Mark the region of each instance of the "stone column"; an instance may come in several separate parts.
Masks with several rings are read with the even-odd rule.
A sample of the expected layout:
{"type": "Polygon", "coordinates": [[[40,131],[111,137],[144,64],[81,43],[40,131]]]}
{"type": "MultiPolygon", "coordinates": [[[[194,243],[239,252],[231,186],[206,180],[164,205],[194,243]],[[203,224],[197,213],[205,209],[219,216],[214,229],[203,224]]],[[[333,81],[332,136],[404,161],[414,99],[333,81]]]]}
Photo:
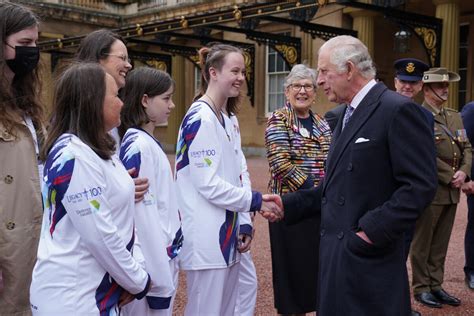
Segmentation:
{"type": "MultiPolygon", "coordinates": [[[[459,72],[459,18],[460,12],[458,2],[458,0],[433,0],[433,2],[436,6],[436,17],[443,20],[443,25],[441,43],[440,67],[446,67],[449,71],[459,72]]],[[[447,105],[449,108],[459,109],[459,102],[458,97],[459,87],[458,83],[451,83],[450,86],[449,97],[447,105]]]]}
{"type": "MultiPolygon", "coordinates": [[[[358,37],[367,47],[371,56],[374,57],[374,17],[376,14],[375,12],[359,9],[349,8],[344,9],[344,13],[349,14],[353,17],[353,29],[358,32],[358,37]]],[[[362,0],[358,2],[372,3],[372,0],[362,0]]]]}
{"type": "Polygon", "coordinates": [[[53,97],[54,91],[53,75],[51,71],[51,53],[44,53],[46,52],[40,54],[40,60],[39,64],[40,70],[40,76],[42,83],[43,88],[41,89],[40,98],[41,102],[45,107],[46,114],[52,112],[53,97]]]}
{"type": "MultiPolygon", "coordinates": [[[[175,151],[176,144],[179,127],[184,116],[186,112],[186,97],[185,88],[189,86],[186,82],[185,73],[185,61],[184,57],[180,56],[172,56],[172,72],[171,76],[175,81],[175,90],[173,94],[173,100],[175,107],[172,111],[168,121],[168,125],[166,131],[166,143],[172,145],[174,148],[165,148],[168,150],[175,151]]],[[[194,73],[188,77],[194,78],[194,73]]]]}
{"type": "Polygon", "coordinates": [[[317,62],[315,61],[316,57],[316,52],[315,52],[313,44],[314,44],[314,40],[311,35],[311,34],[306,33],[302,33],[301,40],[302,38],[302,51],[301,62],[302,62],[306,63],[309,67],[316,68],[317,66],[317,62]]]}

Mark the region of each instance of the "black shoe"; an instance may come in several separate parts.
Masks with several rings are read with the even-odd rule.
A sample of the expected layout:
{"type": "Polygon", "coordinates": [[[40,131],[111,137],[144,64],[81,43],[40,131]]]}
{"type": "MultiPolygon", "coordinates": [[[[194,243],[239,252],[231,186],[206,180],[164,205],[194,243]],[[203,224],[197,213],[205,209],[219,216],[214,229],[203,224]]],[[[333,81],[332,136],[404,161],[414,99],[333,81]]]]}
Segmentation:
{"type": "Polygon", "coordinates": [[[442,306],[441,302],[431,293],[429,292],[422,292],[422,293],[414,295],[416,301],[420,302],[421,303],[426,306],[434,308],[441,308],[442,306]]]}
{"type": "Polygon", "coordinates": [[[417,311],[413,310],[411,310],[411,316],[421,316],[421,313],[417,311]]]}
{"type": "Polygon", "coordinates": [[[437,300],[443,304],[445,304],[453,306],[458,306],[462,303],[461,302],[459,299],[452,296],[448,294],[445,290],[441,289],[439,290],[430,292],[437,298],[437,300]]]}
{"type": "Polygon", "coordinates": [[[467,275],[466,273],[466,278],[465,278],[467,286],[472,290],[474,290],[474,273],[468,273],[467,275]]]}

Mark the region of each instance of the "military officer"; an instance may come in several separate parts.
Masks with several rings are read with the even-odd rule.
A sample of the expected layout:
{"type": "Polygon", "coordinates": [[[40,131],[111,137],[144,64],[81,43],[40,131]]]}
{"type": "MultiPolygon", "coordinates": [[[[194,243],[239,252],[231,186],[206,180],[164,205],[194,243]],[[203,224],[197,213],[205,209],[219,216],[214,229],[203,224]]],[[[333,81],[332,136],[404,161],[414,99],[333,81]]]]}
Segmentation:
{"type": "Polygon", "coordinates": [[[431,111],[434,117],[434,136],[437,152],[438,188],[433,201],[418,219],[412,244],[410,254],[413,276],[413,292],[416,300],[429,307],[440,308],[445,304],[456,306],[460,305],[460,300],[447,293],[443,288],[444,266],[449,241],[455,217],[456,208],[460,197],[460,188],[469,178],[471,167],[471,146],[468,140],[460,114],[456,111],[446,107],[446,103],[449,93],[449,83],[461,80],[459,75],[444,68],[432,68],[424,73],[423,84],[424,101],[422,106],[431,111]]]}
{"type": "MultiPolygon", "coordinates": [[[[394,83],[396,92],[413,100],[421,92],[423,85],[422,79],[423,73],[429,69],[429,67],[426,63],[414,58],[402,58],[404,59],[399,59],[394,62],[395,74],[394,83]]],[[[409,250],[413,237],[415,226],[413,225],[412,229],[405,233],[405,256],[408,260],[409,250]]],[[[434,122],[432,112],[422,108],[429,124],[433,130],[434,122]]],[[[419,312],[415,310],[411,310],[411,316],[422,316],[419,312]]]]}
{"type": "Polygon", "coordinates": [[[394,80],[395,88],[398,93],[407,97],[413,100],[418,94],[422,89],[423,83],[422,81],[423,73],[429,69],[429,66],[425,63],[417,59],[413,58],[402,58],[404,59],[399,59],[394,62],[394,67],[396,70],[396,74],[394,80]]]}

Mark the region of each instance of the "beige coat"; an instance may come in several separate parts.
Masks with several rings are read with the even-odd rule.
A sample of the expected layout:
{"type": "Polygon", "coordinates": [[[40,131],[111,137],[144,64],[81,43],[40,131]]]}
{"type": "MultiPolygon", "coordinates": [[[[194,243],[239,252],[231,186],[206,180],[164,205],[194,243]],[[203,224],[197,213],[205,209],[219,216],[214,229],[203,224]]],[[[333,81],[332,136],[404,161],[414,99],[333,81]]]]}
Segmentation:
{"type": "Polygon", "coordinates": [[[38,167],[33,138],[27,126],[23,125],[17,129],[16,137],[8,133],[0,122],[0,271],[2,271],[4,287],[0,295],[0,315],[30,315],[29,291],[32,270],[36,260],[37,250],[43,212],[38,167]]]}

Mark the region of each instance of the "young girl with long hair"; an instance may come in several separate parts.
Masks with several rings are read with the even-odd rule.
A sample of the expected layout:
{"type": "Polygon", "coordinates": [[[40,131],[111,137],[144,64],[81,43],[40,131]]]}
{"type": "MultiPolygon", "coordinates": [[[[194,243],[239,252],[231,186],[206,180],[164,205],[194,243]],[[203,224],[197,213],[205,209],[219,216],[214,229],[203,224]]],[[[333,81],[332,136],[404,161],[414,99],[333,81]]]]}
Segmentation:
{"type": "Polygon", "coordinates": [[[122,111],[122,122],[119,128],[119,133],[122,138],[120,152],[120,158],[128,170],[133,168],[136,172],[131,176],[148,178],[150,186],[143,200],[135,204],[135,224],[148,271],[154,281],[152,288],[143,301],[135,301],[126,306],[124,310],[125,315],[157,316],[172,315],[173,309],[173,302],[178,282],[178,260],[177,256],[183,242],[183,238],[175,191],[174,179],[169,161],[159,142],[154,136],[154,131],[156,126],[167,123],[171,111],[175,106],[172,100],[175,84],[172,78],[165,72],[147,67],[142,67],[133,71],[127,76],[126,83],[123,93],[124,107],[122,111]]]}
{"type": "Polygon", "coordinates": [[[145,296],[150,286],[150,277],[143,267],[143,256],[135,244],[134,213],[134,184],[123,165],[114,154],[115,142],[109,134],[110,129],[120,126],[120,113],[123,103],[118,97],[118,88],[116,82],[99,64],[85,63],[72,66],[63,73],[56,85],[51,121],[47,139],[40,155],[45,161],[43,195],[45,209],[36,265],[34,269],[31,290],[31,308],[34,315],[117,315],[121,306],[136,298],[140,299],[145,296]]]}
{"type": "MultiPolygon", "coordinates": [[[[209,48],[203,48],[199,51],[203,81],[202,93],[190,107],[182,122],[179,132],[175,167],[179,208],[182,213],[183,223],[183,233],[186,237],[180,257],[180,267],[186,271],[188,300],[185,311],[185,315],[233,315],[237,294],[240,256],[239,251],[239,239],[243,238],[242,234],[251,234],[251,229],[248,221],[244,222],[240,213],[260,210],[275,211],[274,203],[262,201],[262,195],[258,192],[253,192],[242,181],[242,156],[230,118],[224,112],[233,113],[238,103],[241,88],[245,79],[245,65],[242,50],[229,45],[217,44],[209,48]]],[[[248,247],[248,241],[242,247],[248,247]]]]}

